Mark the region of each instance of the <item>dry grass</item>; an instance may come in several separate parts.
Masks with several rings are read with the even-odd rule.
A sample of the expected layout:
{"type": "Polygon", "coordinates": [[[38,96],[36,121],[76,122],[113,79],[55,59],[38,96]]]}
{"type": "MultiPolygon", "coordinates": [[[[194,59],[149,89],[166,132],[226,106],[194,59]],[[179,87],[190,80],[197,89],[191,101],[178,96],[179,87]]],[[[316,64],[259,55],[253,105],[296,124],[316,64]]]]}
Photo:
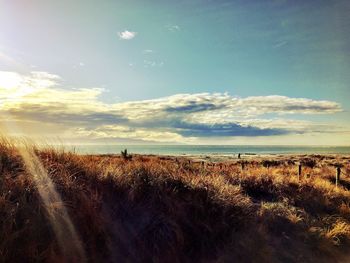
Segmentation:
{"type": "MultiPolygon", "coordinates": [[[[303,162],[313,167],[304,167],[302,179],[298,180],[296,163],[300,158],[264,162],[253,160],[246,163],[242,172],[241,164],[234,161],[207,165],[191,162],[187,160],[152,156],[133,156],[132,160],[125,160],[118,156],[82,156],[67,152],[47,149],[36,151],[57,189],[82,241],[88,262],[97,262],[339,262],[346,259],[350,236],[350,180],[344,176],[339,187],[335,187],[334,178],[335,168],[329,165],[333,162],[342,162],[344,172],[349,170],[349,159],[343,158],[336,160],[322,156],[310,156],[303,162]]],[[[59,247],[34,183],[15,147],[3,139],[0,145],[0,262],[61,262],[66,260],[59,247]]],[[[52,204],[52,210],[59,204],[52,204]]]]}

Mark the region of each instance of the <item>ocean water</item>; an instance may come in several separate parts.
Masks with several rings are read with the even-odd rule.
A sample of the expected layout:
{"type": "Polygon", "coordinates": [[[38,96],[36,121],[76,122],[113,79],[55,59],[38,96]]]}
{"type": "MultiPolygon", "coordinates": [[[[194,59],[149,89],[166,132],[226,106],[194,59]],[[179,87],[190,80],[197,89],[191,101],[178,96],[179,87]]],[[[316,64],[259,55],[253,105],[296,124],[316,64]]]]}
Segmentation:
{"type": "Polygon", "coordinates": [[[76,145],[64,148],[83,154],[119,154],[122,150],[127,149],[130,154],[145,154],[168,155],[234,155],[239,153],[244,154],[350,154],[350,147],[346,146],[342,147],[316,146],[239,146],[205,145],[76,145]]]}

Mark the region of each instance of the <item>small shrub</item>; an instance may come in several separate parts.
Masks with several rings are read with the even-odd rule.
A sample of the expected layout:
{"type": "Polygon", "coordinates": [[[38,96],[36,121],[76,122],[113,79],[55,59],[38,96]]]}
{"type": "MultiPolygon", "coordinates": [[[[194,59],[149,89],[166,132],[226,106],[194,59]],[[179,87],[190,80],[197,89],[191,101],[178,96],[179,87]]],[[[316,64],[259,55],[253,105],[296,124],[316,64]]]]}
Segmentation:
{"type": "Polygon", "coordinates": [[[132,159],[132,155],[128,154],[127,149],[123,150],[125,151],[121,151],[121,155],[124,160],[131,160],[132,159]]]}
{"type": "Polygon", "coordinates": [[[309,158],[304,158],[306,159],[302,159],[301,162],[302,166],[309,167],[309,168],[313,168],[317,165],[317,161],[315,159],[309,158]]]}
{"type": "Polygon", "coordinates": [[[262,164],[265,168],[274,167],[278,166],[282,164],[281,161],[271,160],[264,160],[263,159],[262,164]]]}

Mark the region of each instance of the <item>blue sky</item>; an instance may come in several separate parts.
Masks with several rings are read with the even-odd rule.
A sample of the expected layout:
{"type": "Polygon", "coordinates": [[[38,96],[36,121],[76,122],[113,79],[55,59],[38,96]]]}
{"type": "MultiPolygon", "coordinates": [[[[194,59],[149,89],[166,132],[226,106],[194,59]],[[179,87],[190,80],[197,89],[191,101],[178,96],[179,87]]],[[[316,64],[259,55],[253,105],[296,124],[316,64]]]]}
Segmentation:
{"type": "MultiPolygon", "coordinates": [[[[91,118],[89,126],[73,127],[84,131],[79,139],[83,141],[105,138],[115,141],[121,138],[139,141],[159,142],[156,136],[149,139],[142,137],[156,132],[159,136],[169,133],[169,142],[206,143],[221,143],[223,139],[232,143],[244,143],[248,140],[258,144],[265,142],[276,144],[285,139],[290,144],[306,144],[312,139],[312,144],[350,144],[349,134],[350,68],[350,17],[350,5],[348,1],[290,1],[286,0],[264,1],[44,1],[10,1],[0,0],[0,70],[7,74],[14,73],[22,80],[34,79],[54,82],[44,87],[32,87],[32,93],[16,96],[17,102],[3,107],[3,111],[19,112],[24,104],[33,106],[32,97],[40,97],[41,105],[45,104],[43,90],[59,90],[59,98],[66,99],[65,95],[72,91],[88,90],[91,95],[85,103],[97,106],[93,109],[85,109],[101,116],[101,108],[95,109],[103,104],[103,112],[109,118],[96,124],[91,118]],[[122,122],[108,110],[116,111],[132,101],[141,102],[166,98],[168,107],[172,97],[181,95],[181,107],[193,106],[194,101],[215,105],[195,112],[182,111],[166,124],[152,121],[154,129],[149,128],[144,120],[136,125],[134,119],[124,116],[128,121],[122,122]],[[246,110],[246,106],[218,106],[219,97],[226,93],[232,98],[240,98],[242,103],[247,103],[246,98],[261,97],[274,105],[276,95],[289,99],[300,98],[292,106],[295,112],[273,108],[260,113],[244,115],[236,113],[246,110]],[[327,107],[316,105],[319,100],[338,104],[331,111],[327,107]],[[121,127],[130,133],[141,133],[136,136],[119,135],[121,127]],[[107,133],[106,124],[117,126],[119,130],[107,133]],[[314,109],[306,108],[304,99],[312,100],[314,109]],[[91,136],[104,127],[104,135],[91,136]],[[252,136],[251,129],[258,129],[257,136],[252,136]],[[172,134],[181,136],[174,140],[170,138],[172,134]],[[261,125],[262,121],[270,121],[270,125],[261,125]],[[184,129],[190,125],[194,129],[184,129]],[[336,132],[338,139],[332,138],[336,132]],[[323,126],[321,135],[319,126],[323,126]],[[34,72],[47,73],[39,75],[34,72]],[[281,124],[284,119],[285,127],[281,124]],[[303,129],[299,127],[303,122],[303,129]]],[[[40,121],[33,116],[13,116],[18,125],[27,127],[29,121],[40,121]]],[[[153,109],[166,119],[166,110],[158,105],[153,109]]],[[[9,92],[8,83],[3,80],[2,88],[9,92]]],[[[45,127],[53,124],[48,121],[39,123],[45,127]]],[[[31,115],[44,114],[42,110],[31,115]]],[[[45,113],[51,112],[55,109],[45,109],[45,113]]],[[[280,99],[281,104],[286,103],[286,99],[280,99]]],[[[257,109],[262,105],[255,101],[257,109]]],[[[73,129],[70,134],[78,134],[73,129]]],[[[19,93],[18,88],[11,91],[19,93]]],[[[3,95],[3,101],[9,98],[3,95]]]]}

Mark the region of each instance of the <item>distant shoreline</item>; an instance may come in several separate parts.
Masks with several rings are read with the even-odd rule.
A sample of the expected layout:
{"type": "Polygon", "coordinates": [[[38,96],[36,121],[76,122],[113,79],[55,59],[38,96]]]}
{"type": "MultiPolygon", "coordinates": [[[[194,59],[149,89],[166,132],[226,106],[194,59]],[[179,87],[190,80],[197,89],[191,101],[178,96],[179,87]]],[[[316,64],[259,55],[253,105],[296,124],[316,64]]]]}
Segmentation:
{"type": "Polygon", "coordinates": [[[158,155],[165,156],[163,155],[176,156],[220,156],[235,157],[239,154],[246,156],[257,156],[266,155],[270,156],[283,155],[301,155],[306,154],[310,155],[314,154],[318,155],[339,154],[350,154],[350,147],[345,146],[337,147],[332,146],[328,147],[320,146],[255,146],[241,146],[201,145],[197,146],[181,145],[105,145],[73,145],[71,146],[63,146],[63,149],[67,150],[71,150],[79,154],[118,154],[125,149],[131,154],[152,155],[158,155]]]}
{"type": "MultiPolygon", "coordinates": [[[[334,160],[341,159],[350,159],[350,154],[292,154],[288,153],[284,154],[257,154],[247,153],[249,154],[242,153],[239,159],[237,154],[180,154],[176,155],[160,154],[132,154],[131,152],[131,156],[140,157],[157,157],[161,159],[168,159],[172,160],[179,159],[187,159],[196,162],[228,162],[251,161],[274,160],[283,161],[292,160],[297,161],[301,159],[307,158],[326,159],[334,160]]],[[[121,157],[121,154],[83,154],[81,155],[112,156],[117,157],[121,157]]]]}

